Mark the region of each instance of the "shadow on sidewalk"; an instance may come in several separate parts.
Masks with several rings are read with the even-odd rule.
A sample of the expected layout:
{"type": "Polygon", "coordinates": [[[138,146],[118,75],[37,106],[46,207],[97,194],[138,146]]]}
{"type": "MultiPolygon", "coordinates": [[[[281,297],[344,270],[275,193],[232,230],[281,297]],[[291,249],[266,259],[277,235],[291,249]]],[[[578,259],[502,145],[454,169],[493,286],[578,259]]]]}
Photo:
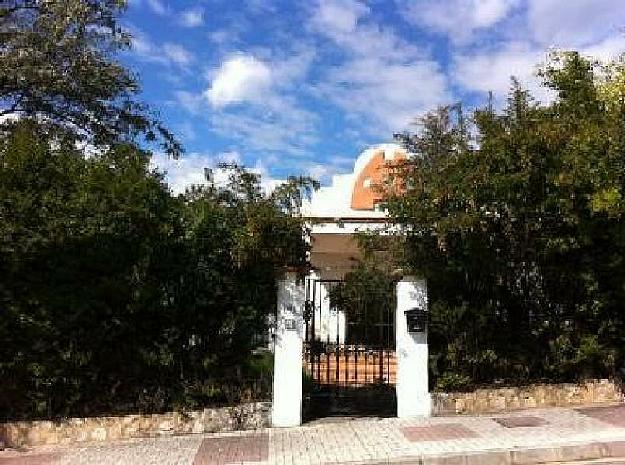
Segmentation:
{"type": "Polygon", "coordinates": [[[395,387],[388,385],[361,387],[316,387],[304,396],[304,421],[307,422],[328,420],[349,419],[364,417],[372,417],[387,418],[396,416],[396,400],[395,387]]]}

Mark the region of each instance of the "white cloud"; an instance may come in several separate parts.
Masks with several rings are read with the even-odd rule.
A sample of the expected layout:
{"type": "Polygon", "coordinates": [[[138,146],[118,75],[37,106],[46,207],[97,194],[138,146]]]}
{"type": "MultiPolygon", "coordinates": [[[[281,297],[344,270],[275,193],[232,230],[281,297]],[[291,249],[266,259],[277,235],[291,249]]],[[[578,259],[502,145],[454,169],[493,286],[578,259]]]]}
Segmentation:
{"type": "Polygon", "coordinates": [[[166,43],[162,45],[162,50],[165,56],[169,61],[181,66],[185,66],[190,64],[194,59],[193,55],[185,48],[181,45],[173,43],[166,43]]]}
{"type": "MultiPolygon", "coordinates": [[[[472,0],[470,6],[473,9],[470,16],[471,20],[471,26],[475,28],[485,28],[493,26],[500,21],[515,7],[520,3],[519,0],[472,0]]],[[[449,7],[454,8],[454,4],[449,7]]]]}
{"type": "Polygon", "coordinates": [[[132,31],[132,45],[131,50],[135,56],[142,60],[168,66],[177,65],[175,66],[185,67],[192,63],[195,59],[194,55],[183,46],[175,43],[169,42],[162,44],[158,44],[152,41],[145,33],[135,27],[132,31]]]}
{"type": "Polygon", "coordinates": [[[577,0],[564,2],[560,0],[528,0],[528,25],[534,39],[543,46],[570,47],[588,46],[619,34],[621,29],[625,24],[625,6],[622,0],[577,0]]]}
{"type": "Polygon", "coordinates": [[[154,154],[150,162],[152,168],[166,174],[166,181],[173,194],[184,193],[186,189],[193,185],[203,185],[207,183],[205,173],[205,169],[211,169],[214,181],[219,184],[225,182],[227,178],[222,170],[217,169],[218,164],[222,162],[235,163],[241,164],[241,158],[239,152],[225,152],[215,155],[211,155],[200,153],[189,153],[177,159],[174,159],[164,153],[160,152],[154,154]]]}
{"type": "Polygon", "coordinates": [[[209,88],[205,92],[205,96],[214,107],[219,108],[235,103],[249,101],[258,102],[268,93],[272,83],[272,72],[268,65],[252,56],[248,55],[236,55],[225,60],[215,73],[209,88]]]}
{"type": "Polygon", "coordinates": [[[347,113],[356,114],[359,120],[374,122],[370,132],[381,136],[405,129],[420,113],[433,109],[437,106],[448,102],[451,98],[449,93],[447,80],[436,62],[428,60],[417,60],[404,64],[391,62],[378,58],[361,58],[352,60],[333,70],[328,75],[328,81],[320,86],[320,90],[347,113]]]}
{"type": "Polygon", "coordinates": [[[276,59],[272,60],[270,65],[272,70],[273,83],[275,88],[281,88],[298,87],[306,78],[310,68],[316,56],[316,51],[309,47],[301,47],[285,58],[276,59]]]}
{"type": "Polygon", "coordinates": [[[392,28],[385,28],[371,21],[365,21],[369,12],[369,8],[364,8],[360,2],[340,0],[320,0],[312,13],[309,26],[312,31],[326,37],[350,54],[367,57],[376,57],[388,59],[405,61],[420,54],[419,48],[399,37],[392,28]],[[320,11],[346,9],[355,18],[351,21],[337,21],[326,14],[321,14],[320,11]]]}
{"type": "Polygon", "coordinates": [[[341,33],[340,34],[350,33],[355,30],[358,20],[370,11],[366,5],[358,1],[352,0],[321,0],[315,10],[312,18],[312,22],[317,28],[325,30],[327,34],[341,33]]]}
{"type": "Polygon", "coordinates": [[[277,8],[275,0],[245,0],[244,2],[246,10],[256,13],[275,13],[277,10],[277,8]]]}
{"type": "Polygon", "coordinates": [[[301,48],[294,53],[286,57],[261,60],[255,56],[241,53],[226,58],[221,66],[209,74],[210,82],[209,87],[204,91],[204,95],[213,108],[210,118],[212,131],[222,136],[235,138],[244,149],[270,152],[281,152],[300,155],[306,152],[308,147],[317,142],[316,130],[317,118],[315,114],[301,107],[294,93],[306,78],[307,73],[314,56],[314,51],[307,48],[301,48]]]}
{"type": "Polygon", "coordinates": [[[448,35],[451,40],[458,42],[468,39],[474,30],[489,28],[501,21],[516,7],[520,5],[520,0],[447,0],[443,1],[437,0],[396,0],[405,18],[411,23],[429,28],[434,31],[448,35]]]}
{"type": "Polygon", "coordinates": [[[621,35],[609,38],[597,43],[582,48],[581,52],[587,55],[603,61],[607,61],[614,60],[625,53],[625,35],[621,35]]]}
{"type": "Polygon", "coordinates": [[[450,97],[446,77],[436,62],[430,59],[424,51],[399,37],[394,30],[371,21],[367,16],[368,10],[361,3],[353,1],[324,0],[319,2],[311,20],[310,28],[333,42],[345,52],[346,58],[340,65],[329,68],[316,88],[320,96],[328,99],[346,112],[348,118],[356,121],[370,133],[380,136],[404,129],[419,114],[447,101],[450,97]],[[348,18],[337,22],[323,11],[345,11],[339,17],[348,18]]]}
{"type": "Polygon", "coordinates": [[[191,28],[197,27],[201,26],[204,22],[204,10],[199,7],[196,7],[180,12],[180,22],[183,26],[191,28]]]}
{"type": "Polygon", "coordinates": [[[547,102],[553,98],[553,94],[547,89],[541,86],[541,81],[536,74],[540,64],[545,62],[547,53],[540,49],[534,48],[525,43],[509,43],[497,49],[490,51],[482,51],[456,56],[454,62],[454,78],[465,89],[485,93],[491,91],[502,103],[511,87],[511,76],[517,78],[523,87],[527,88],[538,101],[547,102]]]}
{"type": "Polygon", "coordinates": [[[611,0],[579,0],[567,2],[563,4],[562,0],[527,0],[524,22],[516,21],[517,29],[508,31],[507,35],[524,37],[524,41],[489,41],[487,46],[460,51],[454,50],[452,71],[454,79],[463,89],[485,93],[492,90],[499,101],[503,102],[509,90],[511,76],[517,77],[523,86],[528,89],[537,100],[546,103],[554,98],[554,93],[541,85],[541,79],[535,75],[540,65],[545,64],[549,49],[577,50],[585,55],[602,60],[614,59],[625,51],[625,38],[619,29],[625,24],[625,10],[621,1],[611,0]]]}
{"type": "Polygon", "coordinates": [[[329,163],[316,163],[308,163],[301,166],[301,170],[304,175],[309,176],[314,179],[319,181],[324,184],[329,184],[332,177],[333,176],[340,172],[345,172],[345,169],[342,170],[338,167],[329,163]]]}
{"type": "MultiPolygon", "coordinates": [[[[190,187],[208,184],[206,170],[210,170],[210,177],[217,186],[223,186],[227,184],[231,171],[218,166],[223,163],[243,164],[241,155],[236,151],[228,151],[213,155],[201,153],[189,153],[177,159],[173,159],[169,156],[161,152],[153,154],[150,163],[151,168],[165,174],[165,179],[169,188],[175,195],[183,193],[190,187]]],[[[248,170],[261,176],[261,186],[266,192],[270,192],[283,181],[271,177],[267,168],[262,161],[256,160],[253,166],[247,167],[248,170]]]]}
{"type": "Polygon", "coordinates": [[[307,148],[318,141],[316,130],[317,118],[315,114],[299,107],[289,99],[283,97],[281,101],[282,109],[274,111],[260,106],[249,108],[244,111],[234,112],[218,112],[211,115],[211,130],[219,135],[237,140],[239,144],[247,150],[287,154],[300,156],[307,153],[307,148]]]}
{"type": "Polygon", "coordinates": [[[201,111],[203,104],[203,100],[202,95],[199,95],[192,92],[181,90],[177,90],[173,92],[176,103],[184,108],[188,112],[193,114],[197,114],[201,111]]]}
{"type": "Polygon", "coordinates": [[[213,31],[209,33],[209,39],[213,42],[219,46],[224,46],[238,43],[240,39],[241,32],[235,28],[221,28],[213,31]]]}
{"type": "Polygon", "coordinates": [[[162,16],[166,14],[167,13],[167,9],[164,4],[161,0],[146,0],[147,2],[148,7],[156,14],[162,16]]]}
{"type": "Polygon", "coordinates": [[[152,55],[155,51],[155,45],[148,39],[146,35],[139,31],[135,30],[132,34],[132,41],[131,43],[132,51],[136,54],[143,57],[152,55]]]}
{"type": "Polygon", "coordinates": [[[337,155],[327,156],[323,161],[318,161],[307,159],[299,159],[291,161],[286,167],[292,172],[311,177],[319,181],[324,185],[330,184],[333,176],[340,174],[352,173],[356,156],[348,157],[337,155]]]}

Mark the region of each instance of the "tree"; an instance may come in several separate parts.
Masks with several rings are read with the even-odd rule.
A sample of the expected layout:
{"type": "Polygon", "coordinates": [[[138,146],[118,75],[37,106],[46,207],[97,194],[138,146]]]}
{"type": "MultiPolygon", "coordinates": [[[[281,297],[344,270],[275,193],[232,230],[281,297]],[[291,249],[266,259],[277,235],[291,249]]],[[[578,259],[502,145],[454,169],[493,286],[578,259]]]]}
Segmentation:
{"type": "Polygon", "coordinates": [[[386,273],[374,264],[366,261],[358,264],[353,270],[346,274],[344,281],[339,283],[330,290],[329,295],[332,308],[345,313],[347,324],[347,343],[358,344],[375,345],[382,348],[392,347],[394,343],[393,322],[395,305],[395,281],[392,276],[386,273]]]}
{"type": "MultiPolygon", "coordinates": [[[[286,267],[304,267],[308,246],[304,240],[304,221],[294,213],[307,189],[317,184],[306,178],[291,179],[268,195],[260,188],[260,176],[235,165],[223,165],[230,174],[227,185],[210,184],[191,188],[183,197],[182,219],[184,235],[174,246],[163,250],[161,258],[150,272],[151,280],[169,297],[160,305],[175,321],[169,340],[165,344],[169,351],[173,349],[172,361],[179,369],[179,382],[183,380],[185,385],[184,404],[198,406],[217,401],[226,402],[239,395],[239,391],[246,388],[254,375],[249,366],[249,354],[258,346],[267,344],[268,325],[275,312],[277,292],[276,282],[286,267]]],[[[158,305],[163,297],[157,293],[152,305],[158,305]]],[[[167,385],[163,380],[157,386],[167,385]]]]}
{"type": "Polygon", "coordinates": [[[147,155],[131,145],[119,144],[89,158],[76,148],[72,137],[50,134],[50,130],[30,120],[21,120],[0,145],[0,307],[2,314],[0,329],[2,344],[0,367],[3,379],[0,410],[5,415],[56,415],[79,411],[85,414],[100,410],[123,392],[125,374],[140,366],[141,351],[153,343],[142,338],[156,337],[138,329],[149,313],[141,307],[141,298],[148,290],[143,284],[155,251],[163,244],[176,224],[171,217],[172,201],[159,175],[149,172],[147,155]]]}
{"type": "MultiPolygon", "coordinates": [[[[74,416],[193,407],[236,400],[267,370],[252,354],[262,341],[276,304],[276,278],[285,266],[303,266],[308,248],[303,238],[304,221],[296,215],[303,195],[317,184],[306,178],[293,178],[267,195],[260,187],[260,177],[237,166],[228,167],[232,176],[227,186],[210,185],[190,189],[185,195],[172,197],[160,174],[149,168],[150,153],[141,148],[142,140],[158,141],[172,157],[182,152],[179,143],[137,98],[138,79],[116,60],[116,53],[130,44],[128,35],[115,22],[125,5],[124,0],[12,0],[0,4],[0,379],[0,417],[5,419],[74,416]],[[94,147],[87,156],[83,147],[94,147]]],[[[267,385],[261,387],[250,395],[267,395],[267,385]]]]}
{"type": "Polygon", "coordinates": [[[613,92],[604,92],[613,84],[612,75],[599,72],[598,65],[574,52],[555,55],[542,72],[545,84],[556,92],[556,99],[548,105],[535,104],[529,93],[514,82],[506,108],[498,113],[489,105],[467,118],[459,108],[442,108],[423,119],[421,132],[399,136],[416,155],[398,173],[406,194],[388,198],[391,215],[408,231],[404,253],[408,263],[429,278],[432,307],[432,343],[434,347],[434,373],[443,387],[449,383],[484,382],[499,378],[514,381],[542,378],[567,380],[613,372],[623,357],[622,346],[625,329],[621,306],[625,276],[622,209],[625,167],[623,152],[623,106],[613,92]]]}
{"type": "Polygon", "coordinates": [[[244,396],[266,396],[271,380],[252,352],[263,342],[270,316],[276,309],[276,279],[285,266],[300,266],[305,263],[307,246],[303,238],[304,221],[294,214],[311,180],[294,178],[268,195],[260,189],[260,177],[239,167],[231,167],[230,184],[195,187],[180,197],[171,196],[160,174],[149,169],[149,155],[131,144],[118,143],[87,157],[64,131],[56,132],[24,118],[13,125],[0,142],[0,379],[0,418],[42,418],[118,413],[133,411],[150,412],[235,401],[244,396]]]}
{"type": "Polygon", "coordinates": [[[16,117],[30,117],[48,125],[60,127],[80,140],[99,146],[125,141],[130,142],[143,135],[148,142],[160,140],[165,150],[174,157],[181,153],[181,146],[172,134],[151,114],[146,106],[134,99],[139,90],[137,78],[115,59],[116,52],[130,45],[130,36],[117,25],[116,19],[125,5],[125,0],[14,0],[2,2],[0,6],[0,120],[5,125],[16,117]]]}

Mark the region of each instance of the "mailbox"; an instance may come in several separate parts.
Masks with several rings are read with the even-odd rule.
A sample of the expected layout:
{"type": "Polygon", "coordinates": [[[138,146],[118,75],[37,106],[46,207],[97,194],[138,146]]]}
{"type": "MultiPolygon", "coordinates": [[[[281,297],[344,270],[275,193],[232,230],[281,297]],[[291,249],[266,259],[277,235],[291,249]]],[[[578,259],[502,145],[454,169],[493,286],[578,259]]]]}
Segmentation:
{"type": "Polygon", "coordinates": [[[428,312],[422,309],[416,308],[405,311],[408,332],[410,333],[425,332],[427,327],[428,312]]]}

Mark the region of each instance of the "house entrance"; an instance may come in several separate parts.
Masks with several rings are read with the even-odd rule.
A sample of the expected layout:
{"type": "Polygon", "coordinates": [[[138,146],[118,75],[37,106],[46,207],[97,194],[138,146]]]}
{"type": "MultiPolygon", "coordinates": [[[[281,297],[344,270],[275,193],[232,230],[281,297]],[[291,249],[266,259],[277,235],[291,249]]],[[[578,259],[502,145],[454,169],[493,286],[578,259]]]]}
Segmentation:
{"type": "Polygon", "coordinates": [[[398,269],[382,274],[369,269],[367,259],[382,258],[382,268],[389,264],[383,257],[365,255],[358,244],[361,233],[374,233],[381,240],[388,233],[389,239],[404,232],[390,223],[385,211],[376,207],[383,198],[379,188],[386,186],[396,165],[409,158],[409,154],[399,146],[387,144],[366,149],[354,163],[354,172],[332,176],[332,185],[324,186],[302,202],[300,214],[308,223],[304,231],[310,244],[308,276],[303,283],[294,270],[287,271],[278,284],[277,312],[274,339],[274,368],[272,424],[279,427],[289,427],[301,424],[302,419],[336,415],[377,415],[406,417],[431,414],[431,399],[428,391],[427,352],[427,324],[412,325],[418,312],[421,323],[427,310],[427,288],[425,280],[401,273],[398,269]]]}
{"type": "Polygon", "coordinates": [[[309,278],[306,282],[306,297],[304,313],[304,349],[303,353],[304,391],[304,416],[309,419],[327,416],[394,416],[396,412],[395,388],[397,368],[395,348],[395,308],[394,287],[369,286],[366,282],[356,284],[342,280],[309,278]]]}

